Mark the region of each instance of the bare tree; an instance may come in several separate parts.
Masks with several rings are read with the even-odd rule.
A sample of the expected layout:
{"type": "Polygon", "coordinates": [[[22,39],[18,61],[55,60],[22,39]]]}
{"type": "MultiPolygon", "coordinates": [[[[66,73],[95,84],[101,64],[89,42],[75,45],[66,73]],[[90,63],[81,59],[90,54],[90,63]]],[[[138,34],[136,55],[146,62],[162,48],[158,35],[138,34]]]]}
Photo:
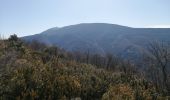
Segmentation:
{"type": "Polygon", "coordinates": [[[89,50],[87,50],[86,54],[85,52],[86,58],[86,63],[89,64],[90,54],[89,50]]]}
{"type": "Polygon", "coordinates": [[[163,79],[163,84],[165,87],[165,89],[168,89],[169,85],[168,87],[168,80],[167,67],[169,66],[170,60],[170,45],[164,42],[158,42],[157,41],[150,43],[150,44],[148,48],[149,53],[150,51],[150,58],[153,64],[159,68],[161,70],[163,79]]]}

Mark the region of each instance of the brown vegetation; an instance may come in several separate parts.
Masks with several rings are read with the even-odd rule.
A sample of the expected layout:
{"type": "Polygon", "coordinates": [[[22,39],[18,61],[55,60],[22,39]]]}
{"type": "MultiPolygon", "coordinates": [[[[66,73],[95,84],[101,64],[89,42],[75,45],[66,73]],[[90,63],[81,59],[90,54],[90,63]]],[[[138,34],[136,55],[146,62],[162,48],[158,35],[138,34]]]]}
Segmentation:
{"type": "MultiPolygon", "coordinates": [[[[59,100],[68,100],[76,98],[79,98],[83,100],[122,100],[168,100],[169,93],[168,82],[169,79],[167,71],[165,76],[164,73],[164,65],[165,67],[169,66],[169,60],[165,62],[164,55],[160,62],[157,56],[153,54],[154,60],[158,61],[159,66],[162,70],[163,75],[158,77],[163,77],[163,82],[162,87],[165,83],[165,88],[161,88],[160,89],[161,85],[157,85],[155,81],[145,75],[142,75],[136,70],[134,65],[127,61],[124,61],[117,57],[109,54],[106,57],[98,55],[93,55],[88,52],[84,54],[76,52],[73,53],[64,51],[57,47],[49,47],[45,45],[34,41],[33,43],[26,43],[20,40],[16,35],[12,35],[8,40],[1,40],[0,43],[0,99],[5,100],[59,100]],[[163,65],[160,63],[164,63],[163,65]]],[[[154,63],[149,62],[149,64],[155,66],[154,63]]],[[[161,53],[166,51],[162,50],[161,53]]],[[[150,58],[151,61],[155,62],[150,58]]]]}

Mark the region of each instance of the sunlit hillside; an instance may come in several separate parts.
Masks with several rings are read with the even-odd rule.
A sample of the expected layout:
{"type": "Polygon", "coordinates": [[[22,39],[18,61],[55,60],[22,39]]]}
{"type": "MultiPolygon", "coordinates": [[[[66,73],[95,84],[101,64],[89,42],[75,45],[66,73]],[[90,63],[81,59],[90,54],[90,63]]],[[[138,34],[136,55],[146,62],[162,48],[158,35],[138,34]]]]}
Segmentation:
{"type": "MultiPolygon", "coordinates": [[[[154,68],[155,66],[153,62],[152,64],[154,69],[151,69],[149,73],[139,72],[135,69],[137,67],[127,61],[124,61],[112,55],[109,55],[105,57],[98,55],[83,54],[78,52],[67,52],[57,47],[47,46],[41,43],[36,42],[32,43],[27,43],[19,39],[16,35],[12,35],[8,40],[1,40],[0,43],[0,99],[3,100],[53,100],[68,100],[72,99],[79,100],[139,100],[168,100],[169,96],[169,76],[165,81],[161,79],[165,77],[155,73],[158,71],[154,68]],[[159,80],[161,81],[155,81],[155,79],[159,80]]],[[[168,75],[170,73],[165,73],[168,75]]],[[[157,73],[161,73],[161,69],[160,72],[157,73]]]]}

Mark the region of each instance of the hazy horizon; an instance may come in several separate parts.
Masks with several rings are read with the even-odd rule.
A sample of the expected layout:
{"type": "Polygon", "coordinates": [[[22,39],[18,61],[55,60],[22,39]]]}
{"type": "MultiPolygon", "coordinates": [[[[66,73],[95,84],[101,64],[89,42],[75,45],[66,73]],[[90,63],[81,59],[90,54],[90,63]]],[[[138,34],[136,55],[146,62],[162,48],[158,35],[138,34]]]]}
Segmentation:
{"type": "Polygon", "coordinates": [[[170,18],[169,20],[170,15],[169,11],[170,7],[169,8],[170,1],[166,0],[145,0],[141,1],[137,0],[100,0],[102,1],[94,0],[85,0],[87,1],[79,0],[71,0],[73,1],[59,0],[31,0],[27,1],[19,0],[12,1],[8,0],[0,0],[0,15],[1,13],[0,22],[0,34],[4,34],[6,38],[11,34],[16,34],[19,36],[24,36],[39,33],[47,29],[54,27],[60,27],[77,24],[84,23],[106,23],[115,24],[132,27],[143,28],[170,28],[170,18]]]}

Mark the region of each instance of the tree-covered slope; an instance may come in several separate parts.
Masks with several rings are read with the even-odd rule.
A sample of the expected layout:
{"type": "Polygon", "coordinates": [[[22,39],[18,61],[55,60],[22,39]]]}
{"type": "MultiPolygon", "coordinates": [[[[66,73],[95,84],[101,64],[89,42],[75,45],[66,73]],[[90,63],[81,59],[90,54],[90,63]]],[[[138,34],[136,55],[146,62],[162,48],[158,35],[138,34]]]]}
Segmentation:
{"type": "Polygon", "coordinates": [[[163,100],[168,99],[168,93],[163,90],[167,88],[158,87],[153,81],[149,80],[141,74],[135,70],[134,65],[125,62],[115,58],[109,54],[107,58],[97,55],[84,55],[80,53],[72,53],[66,52],[57,47],[52,47],[39,43],[35,43],[35,42],[27,44],[16,37],[16,35],[12,35],[8,40],[0,40],[0,99],[3,100],[48,100],[68,100],[72,99],[89,100],[149,100],[154,99],[163,100]],[[106,65],[106,67],[103,66],[106,65]]]}
{"type": "Polygon", "coordinates": [[[116,54],[123,57],[128,57],[128,55],[132,56],[137,57],[140,55],[141,51],[145,51],[148,43],[152,41],[163,41],[170,42],[170,29],[148,28],[132,28],[118,25],[101,23],[93,23],[91,24],[81,24],[68,26],[60,28],[53,28],[36,35],[31,36],[23,37],[24,40],[30,41],[35,40],[51,45],[56,45],[67,50],[72,51],[78,51],[85,52],[89,51],[93,53],[97,53],[105,55],[105,54],[109,53],[116,54]]]}

